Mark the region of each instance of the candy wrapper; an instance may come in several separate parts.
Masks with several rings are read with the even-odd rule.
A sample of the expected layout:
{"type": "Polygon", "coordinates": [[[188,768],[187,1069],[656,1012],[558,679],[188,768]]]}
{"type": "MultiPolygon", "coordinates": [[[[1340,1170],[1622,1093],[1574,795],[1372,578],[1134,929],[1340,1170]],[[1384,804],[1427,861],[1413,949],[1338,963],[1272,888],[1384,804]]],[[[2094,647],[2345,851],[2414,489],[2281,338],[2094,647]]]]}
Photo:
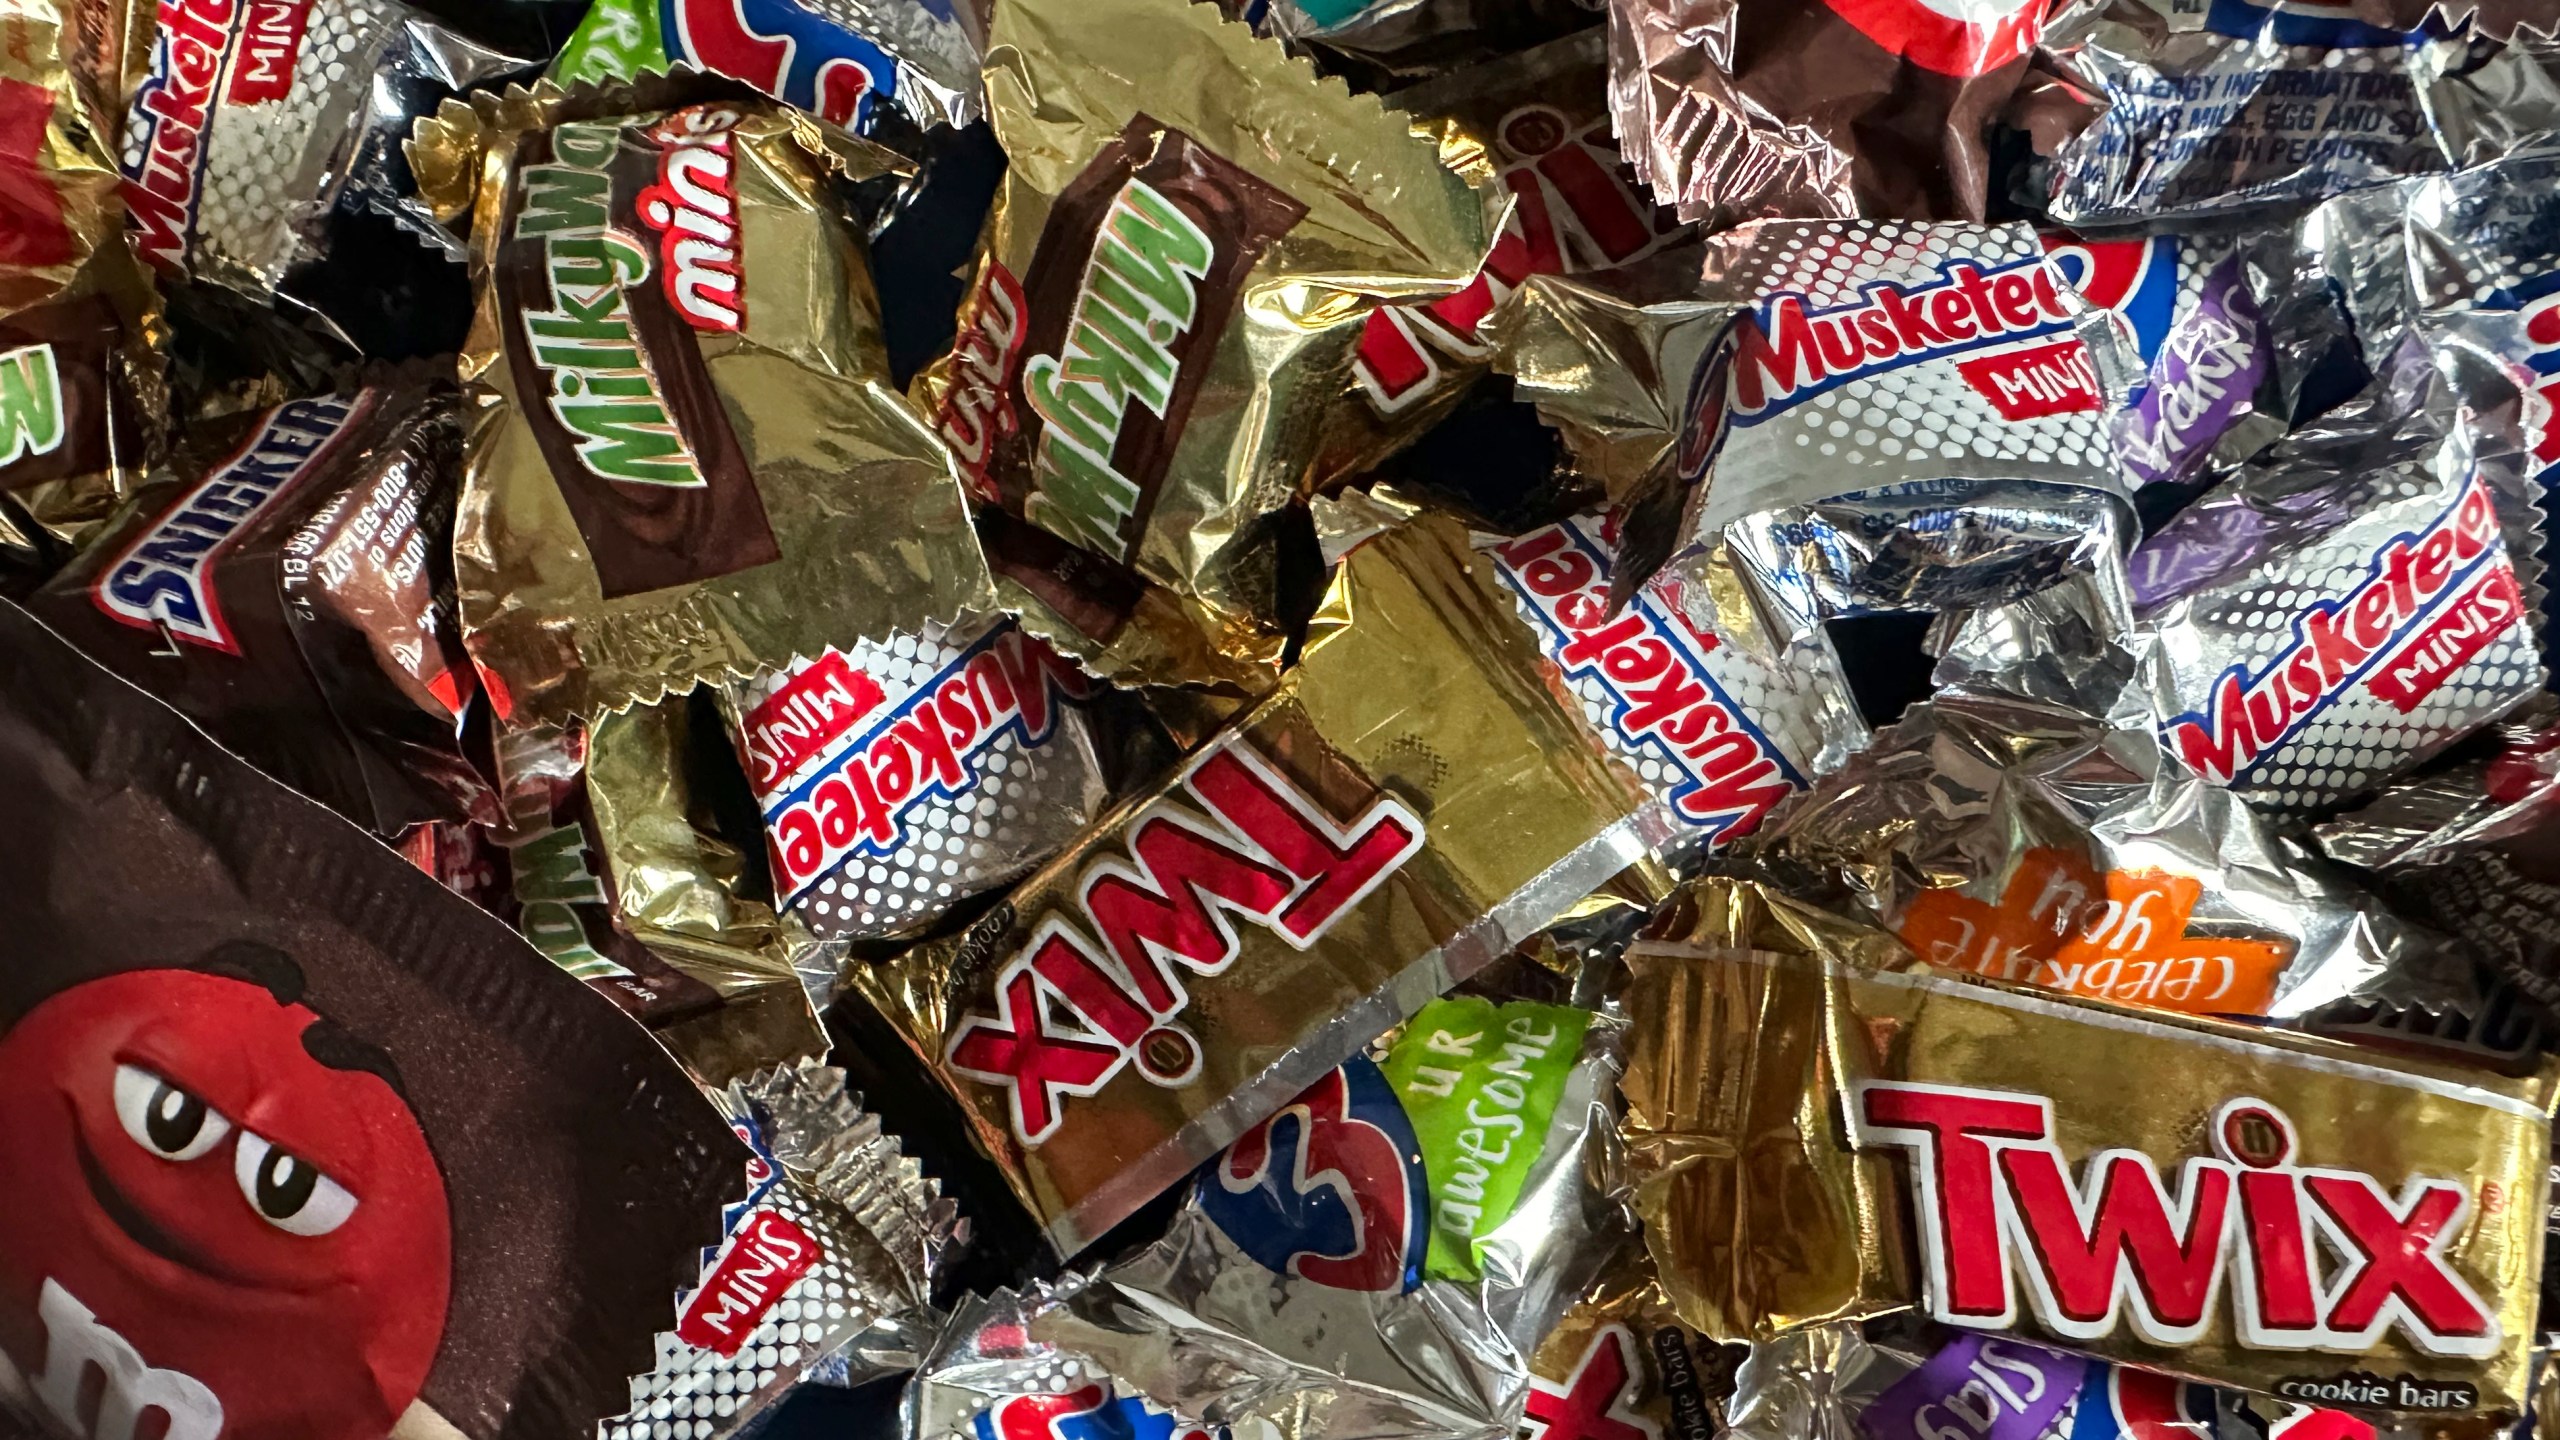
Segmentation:
{"type": "Polygon", "coordinates": [[[718,1086],[762,1069],[825,1053],[829,1043],[797,978],[802,965],[824,965],[827,948],[743,893],[744,856],[718,836],[700,778],[703,750],[715,745],[682,702],[667,702],[607,718],[589,730],[515,729],[496,740],[507,824],[497,835],[506,855],[513,920],[546,956],[605,995],[643,1024],[705,1085],[718,1086]]]}
{"type": "Polygon", "coordinates": [[[846,979],[903,1034],[965,1106],[974,1134],[1063,1253],[1075,1253],[1438,992],[1500,955],[1668,836],[1667,824],[1543,680],[1533,647],[1490,578],[1473,569],[1455,525],[1425,517],[1369,540],[1343,561],[1302,662],[1159,787],[1111,811],[966,933],[850,970],[846,979]]]}
{"type": "Polygon", "coordinates": [[[2312,202],[2356,187],[2488,161],[2560,122],[2560,95],[2551,78],[2560,53],[2541,41],[2505,44],[2409,15],[2396,29],[2331,0],[2306,5],[2224,0],[2199,8],[2162,0],[2135,0],[2125,7],[2088,7],[2048,38],[2109,102],[2097,120],[2058,149],[2046,180],[2046,209],[2055,220],[2072,225],[2155,223],[2163,217],[2312,202]]]}
{"type": "Polygon", "coordinates": [[[2131,558],[2136,600],[2170,670],[2175,704],[2161,728],[2165,745],[2191,769],[2276,813],[2310,812],[2360,795],[2540,692],[2546,673],[2537,645],[2539,540],[2513,437],[2458,405],[2451,386],[2410,346],[2360,402],[2290,436],[2264,458],[2155,533],[2131,558]]]}
{"type": "Polygon", "coordinates": [[[955,1206],[846,1091],[842,1071],[807,1065],[766,1071],[731,1083],[715,1096],[750,1149],[747,1197],[727,1209],[722,1243],[703,1252],[700,1278],[678,1297],[676,1326],[659,1334],[656,1369],[631,1381],[631,1411],[600,1426],[599,1440],[656,1440],[665,1425],[697,1440],[734,1435],[805,1376],[820,1374],[844,1386],[912,1367],[933,1340],[939,1318],[927,1299],[942,1260],[964,1228],[955,1206]]]}
{"type": "Polygon", "coordinates": [[[1049,1334],[1065,1304],[1093,1283],[1089,1276],[1072,1276],[1055,1283],[970,1297],[962,1302],[902,1396],[902,1419],[908,1440],[1044,1440],[1048,1437],[1074,1437],[1078,1440],[1286,1440],[1284,1433],[1253,1424],[1231,1429],[1188,1422],[1118,1377],[1102,1362],[1049,1334]]]}
{"type": "Polygon", "coordinates": [[[1309,485],[1369,315],[1381,305],[1433,301],[1471,282],[1491,242],[1488,205],[1400,116],[1344,90],[1206,7],[1173,0],[1011,0],[997,7],[987,82],[991,121],[1011,160],[988,221],[955,352],[915,385],[980,497],[1016,523],[988,550],[1026,627],[1109,678],[1266,688],[1285,637],[1278,592],[1279,511],[1309,485]]]}
{"type": "Polygon", "coordinates": [[[2407,911],[2453,936],[2481,961],[2550,1015],[2560,1016],[2560,849],[2560,793],[2553,762],[2560,736],[2548,728],[2520,732],[2500,754],[2389,787],[2370,804],[2319,827],[2319,844],[2332,857],[2376,871],[2387,893],[2407,911]]]}
{"type": "Polygon", "coordinates": [[[11,137],[6,198],[0,198],[0,498],[0,530],[21,526],[75,542],[143,478],[153,427],[147,422],[158,400],[160,322],[154,297],[121,232],[112,128],[104,94],[84,84],[92,41],[61,7],[25,3],[6,19],[8,43],[0,48],[0,131],[11,137]]]}
{"type": "Polygon", "coordinates": [[[0,1403],[71,1436],[454,1436],[579,1435],[628,1405],[623,1378],[650,1365],[650,1336],[738,1190],[744,1148],[656,1044],[490,918],[348,824],[251,770],[159,703],[83,659],[18,610],[0,607],[0,770],[13,803],[1,904],[20,946],[0,972],[0,1141],[13,1194],[0,1241],[0,1403]]]}
{"type": "Polygon", "coordinates": [[[1210,1163],[1163,1239],[1106,1269],[1043,1333],[1099,1359],[1135,1386],[1213,1424],[1302,1434],[1509,1437],[1519,1425],[1528,1383],[1520,1352],[1569,1303],[1621,1233],[1605,1184],[1616,1061],[1611,1028],[1570,1007],[1466,997],[1427,1004],[1377,1061],[1358,1055],[1328,1073],[1210,1163]]]}
{"type": "Polygon", "coordinates": [[[602,0],[592,6],[551,67],[551,77],[565,87],[625,80],[682,66],[734,79],[856,134],[870,134],[880,127],[880,107],[891,107],[919,126],[964,125],[981,116],[978,76],[983,36],[969,5],[939,0],[602,0]]]}
{"type": "Polygon", "coordinates": [[[1738,1368],[1749,1352],[1743,1345],[1716,1345],[1682,1324],[1654,1275],[1641,1239],[1631,1234],[1610,1263],[1528,1354],[1530,1374],[1525,1416],[1533,1434],[1563,1437],[1597,1432],[1624,1440],[1711,1440],[1724,1432],[1738,1368]]]}
{"type": "Polygon", "coordinates": [[[531,61],[482,47],[396,0],[175,0],[164,5],[132,0],[127,33],[150,33],[147,67],[134,81],[123,129],[121,165],[129,231],[139,256],[161,275],[205,279],[262,300],[273,298],[295,267],[320,255],[325,243],[323,222],[341,203],[373,203],[400,212],[400,146],[415,119],[455,92],[529,68],[531,61]]]}
{"type": "Polygon", "coordinates": [[[1357,90],[1407,93],[1441,77],[1533,49],[1540,44],[1594,26],[1597,7],[1578,0],[1318,0],[1267,0],[1263,3],[1223,3],[1252,21],[1260,33],[1286,38],[1294,49],[1315,54],[1326,73],[1345,75],[1357,90]]]}
{"type": "MultiPolygon", "coordinates": [[[[943,620],[993,601],[949,455],[888,384],[863,245],[825,186],[835,162],[808,120],[733,103],[594,119],[613,97],[518,95],[475,111],[452,106],[416,143],[439,158],[421,169],[477,186],[472,265],[480,299],[463,365],[475,412],[455,552],[464,628],[502,719],[535,724],[592,715],[943,620]]],[[[887,166],[886,154],[847,140],[860,165],[887,166]]]]}
{"type": "MultiPolygon", "coordinates": [[[[2030,81],[2031,55],[2045,26],[2048,6],[2028,0],[1998,0],[1957,9],[1913,0],[1610,0],[1611,104],[1635,171],[1683,219],[1717,229],[1758,217],[1980,220],[1985,214],[1989,176],[1985,134],[2012,108],[2051,91],[2030,81]]],[[[2061,125],[2085,122],[2087,107],[2066,102],[2054,114],[2061,125]]]]}
{"type": "Polygon", "coordinates": [[[1733,1324],[1764,1335],[1908,1304],[1960,1330],[2006,1330],[2195,1379],[2418,1415],[2513,1412],[2525,1402],[2557,1071],[2511,1078],[2203,1019],[2122,1009],[1913,970],[1890,937],[1730,881],[1706,881],[1654,939],[1630,947],[1628,1132],[1649,1245],[1683,1316],[1711,1334],[1733,1324]]]}
{"type": "Polygon", "coordinates": [[[839,651],[728,688],[725,708],[767,830],[779,898],[818,936],[857,939],[916,929],[961,901],[1010,882],[1074,838],[1104,805],[1111,792],[1109,768],[1087,704],[1102,687],[1006,617],[976,617],[839,651]]]}
{"type": "MultiPolygon", "coordinates": [[[[1694,232],[1655,207],[1626,170],[1612,138],[1602,96],[1606,63],[1604,34],[1592,28],[1530,51],[1474,66],[1396,93],[1391,102],[1438,132],[1446,156],[1480,154],[1492,159],[1515,204],[1483,267],[1467,286],[1439,301],[1379,308],[1368,316],[1353,361],[1354,387],[1330,417],[1318,485],[1365,473],[1448,414],[1485,370],[1499,365],[1505,311],[1530,276],[1616,272],[1664,252],[1692,255],[1694,232]]],[[[1666,263],[1643,272],[1662,275],[1686,268],[1666,263]]]]}
{"type": "Polygon", "coordinates": [[[1717,847],[1752,831],[1772,807],[1839,763],[1867,739],[1836,655],[1820,632],[1807,627],[1788,640],[1771,633],[1729,572],[1717,574],[1696,596],[1678,573],[1660,574],[1614,615],[1609,608],[1615,559],[1615,524],[1606,516],[1588,514],[1486,548],[1495,570],[1606,745],[1631,766],[1683,825],[1682,850],[1717,847]]]}
{"type": "Polygon", "coordinates": [[[2299,1020],[2337,1002],[2370,995],[2443,1003],[2464,993],[2433,938],[2412,930],[2344,877],[2286,847],[2237,795],[2198,780],[2161,750],[2150,728],[2121,729],[2055,704],[1951,689],[1920,705],[1778,817],[1749,847],[1799,898],[1875,918],[1932,965],[2107,1001],[2202,1014],[2261,1015],[2299,1020]]]}
{"type": "Polygon", "coordinates": [[[386,837],[433,819],[488,818],[488,785],[464,755],[459,732],[476,685],[453,616],[446,546],[462,451],[462,420],[450,385],[395,377],[351,393],[302,399],[208,427],[173,457],[75,560],[28,602],[37,615],[106,666],[163,698],[262,769],[386,837]]]}

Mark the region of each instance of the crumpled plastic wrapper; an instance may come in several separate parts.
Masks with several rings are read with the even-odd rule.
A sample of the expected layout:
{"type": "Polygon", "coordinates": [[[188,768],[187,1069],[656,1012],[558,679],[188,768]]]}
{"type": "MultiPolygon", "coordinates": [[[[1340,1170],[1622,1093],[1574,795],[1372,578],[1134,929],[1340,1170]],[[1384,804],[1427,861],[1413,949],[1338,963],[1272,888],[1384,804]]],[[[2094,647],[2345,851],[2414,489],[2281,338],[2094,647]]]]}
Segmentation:
{"type": "Polygon", "coordinates": [[[846,1090],[842,1071],[807,1064],[758,1072],[712,1093],[751,1151],[748,1194],[725,1212],[723,1242],[704,1251],[700,1281],[677,1296],[677,1325],[657,1335],[657,1365],[631,1381],[631,1411],[599,1425],[598,1440],[656,1440],[672,1432],[703,1440],[731,1436],[805,1378],[846,1386],[911,1368],[933,1340],[941,1318],[928,1299],[942,1262],[966,1234],[956,1206],[846,1090]]]}
{"type": "Polygon", "coordinates": [[[601,0],[592,6],[547,73],[566,87],[689,68],[734,79],[855,134],[879,133],[886,106],[917,127],[963,126],[984,116],[978,76],[986,37],[973,4],[950,5],[920,0],[601,0]]]}
{"type": "Polygon", "coordinates": [[[2345,875],[2299,851],[2232,792],[2201,782],[2165,753],[2148,727],[2124,729],[2046,701],[1954,689],[1914,707],[1870,748],[1777,815],[1746,850],[1797,898],[1875,918],[1932,965],[2132,1005],[2297,1021],[2337,1002],[2380,997],[2441,1007],[2463,997],[2459,967],[2437,937],[2404,924],[2345,875]]]}

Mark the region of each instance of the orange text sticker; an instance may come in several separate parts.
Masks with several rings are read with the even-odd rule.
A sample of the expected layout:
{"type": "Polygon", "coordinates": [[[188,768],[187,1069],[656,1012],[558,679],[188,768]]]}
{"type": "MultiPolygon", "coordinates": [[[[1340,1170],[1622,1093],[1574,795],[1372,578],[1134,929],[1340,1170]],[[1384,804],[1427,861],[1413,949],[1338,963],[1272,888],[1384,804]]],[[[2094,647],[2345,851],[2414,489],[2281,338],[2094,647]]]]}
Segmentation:
{"type": "Polygon", "coordinates": [[[2185,934],[2202,889],[2195,877],[2152,870],[2099,872],[2076,853],[2041,847],[2029,851],[2009,881],[1997,907],[1952,889],[1926,890],[1906,911],[1899,930],[1904,941],[1932,964],[1998,979],[2035,984],[2082,996],[2193,1013],[2262,1014],[2272,999],[2277,977],[2293,955],[2290,941],[2185,934]]]}

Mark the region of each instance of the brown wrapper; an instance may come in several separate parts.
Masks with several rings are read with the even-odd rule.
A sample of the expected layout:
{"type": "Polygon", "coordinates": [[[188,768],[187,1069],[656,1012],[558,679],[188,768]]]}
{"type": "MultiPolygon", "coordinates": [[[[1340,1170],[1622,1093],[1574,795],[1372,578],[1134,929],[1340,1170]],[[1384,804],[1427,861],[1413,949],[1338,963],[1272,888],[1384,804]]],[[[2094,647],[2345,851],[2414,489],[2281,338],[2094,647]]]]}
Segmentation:
{"type": "Polygon", "coordinates": [[[533,724],[598,714],[952,616],[994,601],[948,453],[887,382],[876,302],[860,237],[827,188],[839,167],[891,165],[885,151],[821,135],[813,122],[779,108],[733,102],[595,119],[614,96],[544,91],[446,109],[410,147],[433,193],[466,176],[477,179],[471,262],[480,300],[462,364],[475,412],[455,551],[464,626],[502,718],[533,724]]]}
{"type": "Polygon", "coordinates": [[[463,446],[457,400],[449,384],[394,379],[348,394],[303,399],[204,426],[80,555],[27,603],[40,617],[103,664],[167,701],[266,772],[389,838],[427,821],[487,816],[488,786],[462,751],[462,716],[477,686],[454,620],[446,550],[463,446]]]}
{"type": "MultiPolygon", "coordinates": [[[[1717,230],[1750,218],[1983,220],[1990,169],[1985,137],[2024,92],[2040,98],[2039,119],[2054,107],[2029,80],[2049,7],[2043,0],[2011,0],[1954,11],[1919,0],[1611,0],[1612,104],[1635,171],[1683,218],[1717,230]]],[[[2096,108],[2084,102],[2075,121],[2083,125],[2096,108]]]]}
{"type": "Polygon", "coordinates": [[[1161,787],[1109,813],[969,932],[846,976],[899,1029],[968,1108],[976,1136],[1063,1253],[1075,1253],[1424,1001],[1502,954],[1662,839],[1664,822],[1543,680],[1535,651],[1451,524],[1425,519],[1378,536],[1345,559],[1301,664],[1161,787]]]}
{"type": "Polygon", "coordinates": [[[1913,1304],[1945,1325],[2015,1331],[2105,1358],[2205,1381],[2380,1410],[2427,1413],[2514,1412],[2525,1402],[2542,1248],[2551,1113],[2560,1070],[2516,1079],[2193,1017],[2144,1015],[1922,970],[1885,933],[1818,915],[1741,882],[1709,881],[1629,956],[1636,1032],[1624,1087],[1639,1206],[1661,1274],[1685,1318],[1713,1335],[1759,1337],[1913,1304]]]}
{"type": "Polygon", "coordinates": [[[669,701],[609,717],[588,729],[507,731],[496,742],[508,823],[498,836],[507,853],[515,924],[544,954],[641,1021],[705,1086],[718,1087],[760,1069],[823,1055],[828,1044],[795,971],[794,958],[816,945],[783,925],[769,908],[739,893],[742,858],[716,834],[695,791],[696,740],[685,702],[669,701]]]}
{"type": "Polygon", "coordinates": [[[9,1177],[8,1223],[0,1226],[0,1416],[24,1409],[46,1433],[95,1436],[467,1437],[576,1436],[629,1406],[627,1376],[648,1370],[671,1288],[695,1277],[748,1158],[720,1115],[647,1038],[488,916],[338,818],[255,773],[165,706],[91,664],[16,608],[0,606],[0,781],[13,817],[0,839],[0,918],[16,942],[0,973],[0,1171],[9,1177]]]}
{"type": "Polygon", "coordinates": [[[1110,678],[1266,688],[1283,643],[1274,517],[1315,475],[1327,412],[1341,399],[1366,318],[1380,304],[1435,300],[1467,282],[1486,254],[1490,205],[1403,120],[1201,6],[1170,0],[1011,0],[997,8],[986,74],[990,115],[1010,162],[988,222],[956,349],[915,383],[979,497],[1048,539],[1059,553],[1040,559],[1032,536],[989,547],[1028,628],[1110,678]]]}
{"type": "Polygon", "coordinates": [[[141,480],[159,388],[161,322],[155,298],[123,235],[114,151],[120,116],[107,107],[113,86],[90,84],[91,46],[109,43],[91,32],[116,7],[40,0],[0,13],[0,497],[0,523],[14,521],[75,543],[141,480]]]}

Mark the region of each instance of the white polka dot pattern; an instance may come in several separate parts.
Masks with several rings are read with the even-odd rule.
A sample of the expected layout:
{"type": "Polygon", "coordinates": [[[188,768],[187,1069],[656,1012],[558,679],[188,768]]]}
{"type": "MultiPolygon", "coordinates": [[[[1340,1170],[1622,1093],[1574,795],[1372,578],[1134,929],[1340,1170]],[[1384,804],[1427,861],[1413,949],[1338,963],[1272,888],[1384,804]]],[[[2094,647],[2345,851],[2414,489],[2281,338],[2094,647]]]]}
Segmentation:
{"type": "MultiPolygon", "coordinates": [[[[899,803],[895,838],[877,854],[853,848],[798,891],[790,903],[797,916],[820,938],[864,938],[923,924],[962,899],[1014,880],[1071,839],[1099,809],[1108,795],[1085,712],[1063,686],[1081,685],[1080,676],[1009,621],[980,620],[949,632],[934,626],[920,636],[902,633],[837,654],[880,687],[883,699],[852,730],[766,787],[759,796],[779,847],[792,845],[789,814],[828,779],[883,753],[894,737],[894,718],[971,670],[1007,659],[1007,673],[1046,687],[1046,728],[1033,735],[1018,700],[976,703],[995,714],[946,712],[978,732],[959,759],[966,772],[958,786],[917,787],[899,803]]],[[[757,706],[783,691],[815,662],[799,660],[730,691],[732,723],[751,723],[757,706]]]]}
{"type": "MultiPolygon", "coordinates": [[[[1701,530],[1759,511],[1902,483],[1956,477],[2037,480],[2120,489],[2105,396],[2095,389],[2066,409],[2005,404],[1994,380],[1968,375],[1967,367],[2003,363],[2047,346],[2074,348],[2076,314],[2094,332],[2108,334],[2108,324],[2057,280],[2063,319],[2041,312],[2029,327],[1980,334],[1957,322],[1940,342],[1900,340],[1890,361],[1865,360],[1773,398],[1755,414],[1744,414],[1739,375],[1727,380],[1724,440],[1711,462],[1701,530]]],[[[1926,316],[1949,283],[1950,267],[1965,264],[1979,277],[2043,263],[2043,246],[2029,227],[1853,221],[1845,222],[1765,222],[1709,238],[1708,291],[1776,317],[1786,297],[1797,297],[1808,314],[1877,302],[1878,291],[1926,316]]],[[[1769,337],[1782,352],[1790,342],[1784,319],[1770,318],[1782,333],[1769,337]]],[[[1870,309],[1859,321],[1883,325],[1890,317],[1870,309]]]]}

